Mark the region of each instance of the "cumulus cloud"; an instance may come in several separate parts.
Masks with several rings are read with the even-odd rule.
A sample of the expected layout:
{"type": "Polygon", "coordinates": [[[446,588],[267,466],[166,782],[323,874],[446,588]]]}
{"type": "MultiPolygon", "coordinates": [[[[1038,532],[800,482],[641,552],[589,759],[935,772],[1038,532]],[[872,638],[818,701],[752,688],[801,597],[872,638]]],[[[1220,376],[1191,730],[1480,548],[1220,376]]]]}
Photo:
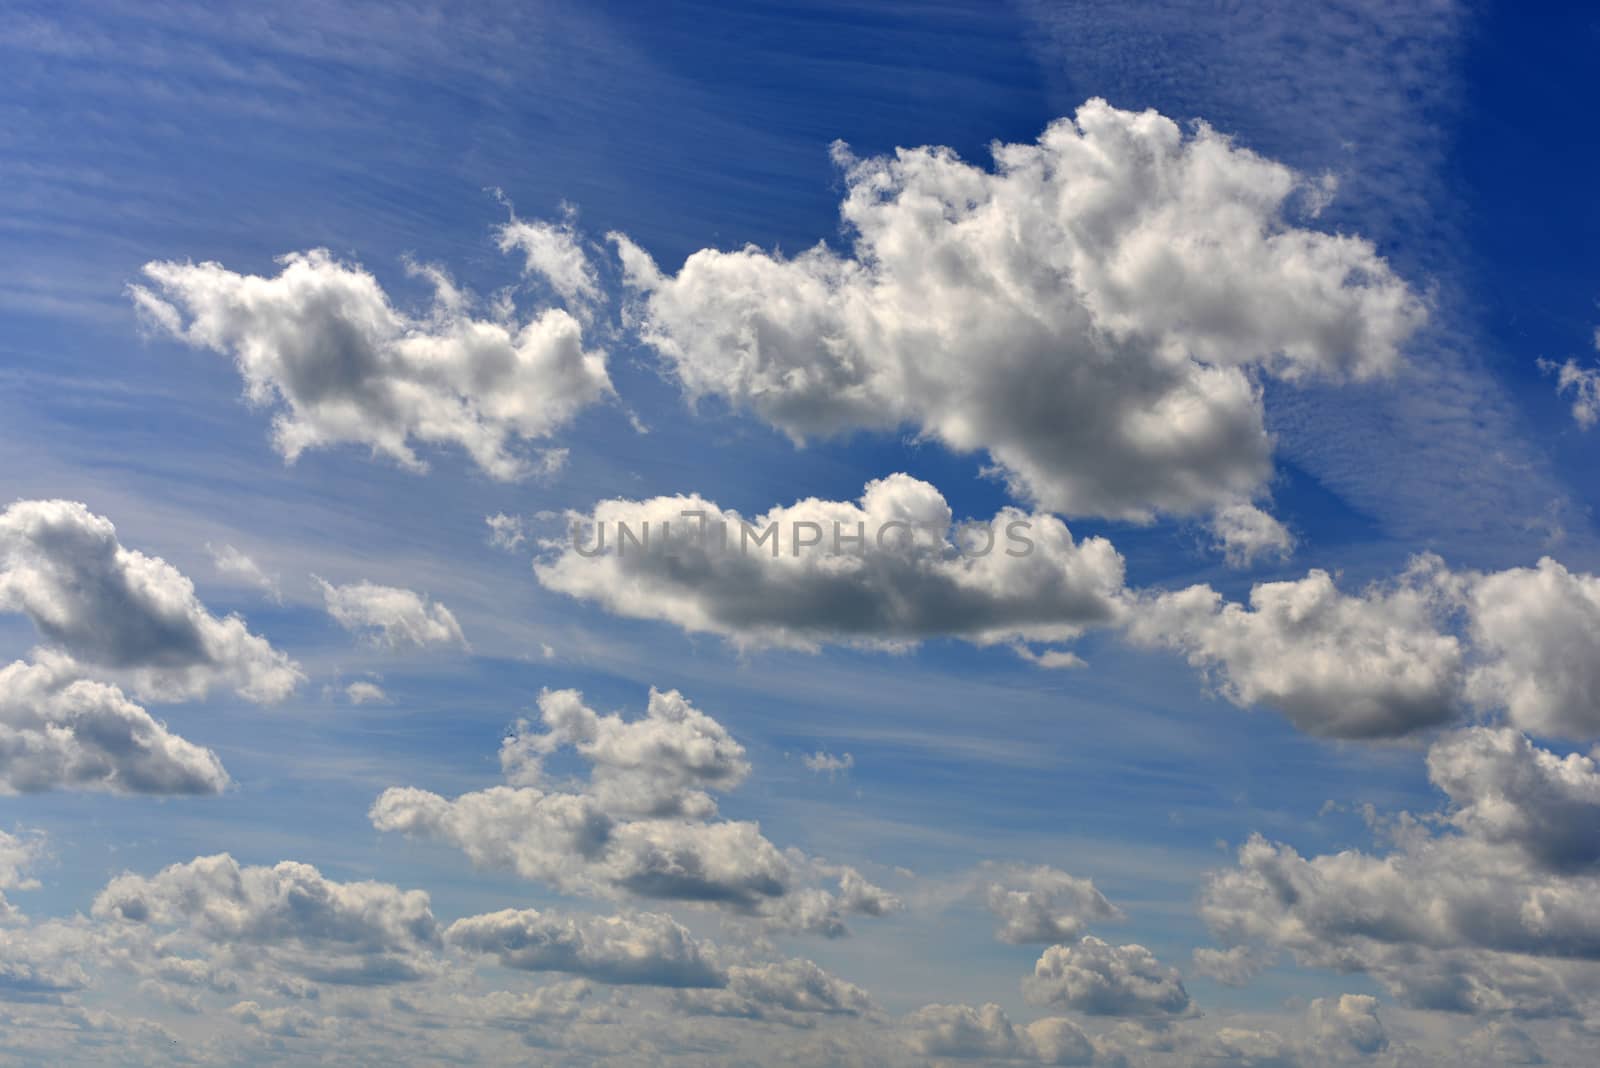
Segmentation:
{"type": "Polygon", "coordinates": [[[371,703],[385,703],[388,699],[388,695],[380,686],[375,683],[367,681],[356,681],[347,685],[344,690],[346,700],[353,705],[361,705],[371,703]]]}
{"type": "MultiPolygon", "coordinates": [[[[1575,359],[1569,359],[1559,364],[1545,359],[1540,359],[1537,364],[1543,373],[1555,375],[1557,380],[1557,394],[1563,396],[1572,396],[1572,416],[1584,430],[1592,429],[1600,419],[1600,368],[1583,367],[1575,359]]],[[[1595,349],[1600,352],[1600,328],[1594,334],[1595,349]]]]}
{"type": "Polygon", "coordinates": [[[833,754],[820,750],[814,753],[802,755],[801,760],[803,765],[812,772],[832,776],[848,771],[854,767],[854,758],[851,753],[833,754]]]}
{"type": "Polygon", "coordinates": [[[1386,1030],[1379,1017],[1377,999],[1369,995],[1344,994],[1334,998],[1316,998],[1309,1004],[1308,1015],[1313,1037],[1324,1050],[1348,1051],[1357,1055],[1370,1056],[1384,1050],[1389,1045],[1386,1030]]]}
{"type": "Polygon", "coordinates": [[[526,524],[522,517],[501,513],[485,516],[485,523],[489,530],[489,541],[492,546],[508,551],[514,551],[527,539],[526,524]]]}
{"type": "Polygon", "coordinates": [[[520,253],[524,258],[524,274],[541,278],[570,306],[581,309],[598,302],[601,296],[597,273],[578,237],[575,226],[570,215],[560,223],[514,218],[496,229],[497,244],[503,253],[520,253]]]}
{"type": "Polygon", "coordinates": [[[1237,866],[1212,875],[1203,894],[1202,914],[1219,938],[1229,945],[1255,945],[1288,950],[1304,966],[1368,972],[1400,999],[1416,1007],[1468,1012],[1515,1012],[1526,1016],[1590,1013],[1600,1002],[1600,881],[1594,827],[1600,820],[1600,800],[1593,763],[1586,757],[1562,756],[1538,748],[1512,730],[1475,728],[1442,738],[1429,753],[1429,776],[1451,799],[1447,809],[1426,821],[1403,819],[1394,824],[1395,847],[1383,855],[1352,850],[1307,858],[1288,845],[1253,836],[1240,848],[1237,866]]]}
{"type": "Polygon", "coordinates": [[[1600,734],[1600,635],[1600,577],[1572,572],[1551,558],[1544,558],[1533,568],[1513,568],[1501,572],[1469,576],[1465,595],[1471,615],[1471,637],[1485,659],[1469,680],[1470,693],[1479,705],[1504,707],[1513,725],[1546,736],[1591,738],[1600,734]]]}
{"type": "Polygon", "coordinates": [[[286,861],[271,867],[241,865],[226,853],[167,867],[151,877],[129,874],[112,879],[94,901],[92,913],[97,919],[164,930],[207,944],[234,948],[229,957],[235,966],[269,966],[317,983],[378,985],[414,979],[427,973],[441,938],[426,893],[377,882],[333,882],[308,864],[286,861]]]}
{"type": "Polygon", "coordinates": [[[164,560],[121,546],[113,524],[80,503],[60,500],[16,501],[0,515],[0,610],[26,613],[45,640],[79,661],[123,675],[137,694],[148,699],[201,697],[215,685],[227,685],[249,700],[268,703],[286,697],[303,677],[297,665],[262,638],[249,632],[242,617],[215,618],[197,598],[192,582],[164,560]]]}
{"type": "Polygon", "coordinates": [[[150,325],[191,345],[231,355],[244,380],[247,399],[255,406],[274,409],[272,438],[277,449],[291,463],[305,450],[341,444],[361,444],[415,471],[427,469],[412,445],[459,445],[491,478],[516,479],[537,469],[519,447],[528,440],[545,438],[566,425],[579,411],[612,393],[604,352],[585,349],[580,321],[565,309],[550,307],[520,323],[508,308],[486,318],[473,318],[469,299],[439,269],[414,268],[436,288],[433,306],[418,316],[396,308],[375,278],[359,265],[341,262],[324,248],[282,255],[277,276],[236,274],[217,263],[150,262],[142,269],[148,284],[129,287],[135,304],[150,325]]]}
{"type": "Polygon", "coordinates": [[[453,644],[466,647],[466,640],[454,616],[447,607],[411,590],[362,582],[337,586],[318,578],[327,611],[343,628],[391,649],[453,644]]]}
{"type": "Polygon", "coordinates": [[[1112,945],[1090,935],[1073,944],[1051,946],[1039,957],[1032,975],[1023,980],[1024,995],[1031,1004],[1063,1008],[1091,1015],[1116,1016],[1173,1016],[1190,1011],[1190,999],[1177,970],[1161,964],[1149,950],[1139,944],[1112,945]]]}
{"type": "Polygon", "coordinates": [[[814,648],[827,641],[892,646],[948,635],[982,644],[1066,641],[1117,616],[1124,562],[1109,542],[1099,536],[1077,541],[1056,517],[1006,508],[989,520],[955,523],[951,508],[934,486],[901,473],[869,482],[858,503],[807,499],[748,520],[698,496],[605,501],[574,521],[574,538],[534,566],[542,585],[630,617],[663,620],[690,631],[715,633],[741,644],[814,648]],[[647,533],[653,540],[647,548],[637,543],[647,533]]]}
{"type": "Polygon", "coordinates": [[[1002,923],[995,933],[997,940],[1011,944],[1054,943],[1076,940],[1091,922],[1121,920],[1124,914],[1094,886],[1093,882],[1047,866],[995,866],[986,870],[994,876],[985,882],[983,894],[987,908],[1002,923]]]}
{"type": "Polygon", "coordinates": [[[1237,502],[1218,510],[1212,518],[1210,528],[1216,540],[1215,547],[1223,552],[1229,566],[1238,568],[1247,567],[1262,557],[1288,558],[1295,546],[1295,538],[1280,521],[1255,505],[1237,502]]]}
{"type": "Polygon", "coordinates": [[[1256,584],[1247,605],[1227,602],[1208,586],[1195,586],[1178,592],[1147,596],[1129,618],[1127,633],[1137,643],[1181,650],[1192,664],[1207,671],[1220,694],[1239,706],[1262,705],[1275,709],[1308,733],[1341,738],[1388,738],[1445,722],[1458,714],[1464,655],[1461,641],[1441,628],[1442,596],[1433,580],[1437,561],[1424,560],[1391,586],[1374,586],[1355,596],[1339,591],[1326,571],[1314,570],[1301,580],[1256,584]]]}
{"type": "Polygon", "coordinates": [[[691,1013],[751,1020],[777,1020],[791,1023],[808,1016],[862,1016],[876,1011],[876,1006],[865,990],[828,972],[809,960],[792,958],[785,960],[752,965],[736,965],[728,968],[725,989],[686,992],[678,996],[675,1004],[691,1013]]]}
{"type": "Polygon", "coordinates": [[[1309,185],[1290,169],[1237,147],[1202,123],[1191,136],[1156,112],[1128,113],[1095,99],[1048,127],[1035,144],[996,144],[993,172],[968,164],[944,148],[900,149],[891,157],[858,159],[836,145],[847,188],[841,212],[855,239],[849,255],[819,245],[793,259],[749,248],[694,252],[675,275],[662,272],[642,249],[616,234],[627,283],[637,292],[639,335],[665,359],[691,397],[715,395],[798,438],[907,425],[959,452],[986,451],[1017,494],[1048,511],[1130,518],[1208,511],[1256,495],[1272,468],[1256,372],[1287,378],[1366,378],[1392,370],[1404,340],[1425,318],[1419,301],[1365,240],[1297,226],[1292,203],[1309,185]]]}
{"type": "Polygon", "coordinates": [[[914,1051],[924,1056],[953,1060],[1018,1061],[1057,1065],[1086,1065],[1093,1062],[1095,1050],[1090,1040],[1073,1021],[1060,1017],[1045,1017],[1023,1028],[1016,1027],[998,1004],[988,1003],[977,1007],[959,1004],[931,1004],[913,1011],[902,1022],[904,1041],[914,1051]]]}
{"type": "Polygon", "coordinates": [[[502,747],[502,763],[513,784],[448,798],[416,788],[390,787],[374,802],[369,815],[376,828],[450,842],[479,867],[509,870],[567,893],[694,903],[762,920],[779,927],[829,935],[842,934],[844,914],[878,915],[899,903],[850,869],[829,867],[773,845],[754,822],[718,819],[711,793],[736,787],[749,771],[744,751],[715,720],[694,709],[677,692],[653,692],[644,717],[630,722],[593,712],[573,691],[556,691],[541,696],[542,733],[520,723],[502,747]],[[550,780],[544,760],[566,748],[589,767],[587,779],[568,784],[550,780]],[[837,882],[836,892],[814,885],[819,878],[837,882]]]}
{"type": "Polygon", "coordinates": [[[38,888],[39,882],[30,874],[33,868],[46,853],[46,840],[43,832],[25,830],[15,834],[0,829],[0,921],[5,921],[15,914],[14,907],[6,900],[5,891],[9,890],[38,888]]]}
{"type": "Polygon", "coordinates": [[[28,793],[54,789],[99,790],[120,793],[159,794],[217,794],[231,782],[216,754],[174,734],[114,685],[83,678],[77,664],[62,655],[45,652],[33,663],[17,661],[0,668],[0,793],[28,793]]]}
{"type": "Polygon", "coordinates": [[[714,963],[714,956],[683,927],[666,915],[652,913],[612,916],[564,915],[510,909],[455,921],[444,933],[449,943],[475,953],[492,954],[506,967],[532,971],[561,972],[605,983],[682,987],[721,987],[727,983],[727,974],[714,963]]]}

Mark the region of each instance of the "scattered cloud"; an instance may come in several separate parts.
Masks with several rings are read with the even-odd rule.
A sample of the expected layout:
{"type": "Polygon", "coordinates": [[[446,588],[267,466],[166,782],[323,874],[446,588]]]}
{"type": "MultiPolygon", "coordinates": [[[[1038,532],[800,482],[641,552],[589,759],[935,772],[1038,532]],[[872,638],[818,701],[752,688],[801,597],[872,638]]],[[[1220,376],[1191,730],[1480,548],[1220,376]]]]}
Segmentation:
{"type": "Polygon", "coordinates": [[[336,586],[318,577],[328,613],[345,629],[392,650],[443,645],[467,646],[466,640],[454,616],[447,607],[411,590],[362,582],[336,586]]]}

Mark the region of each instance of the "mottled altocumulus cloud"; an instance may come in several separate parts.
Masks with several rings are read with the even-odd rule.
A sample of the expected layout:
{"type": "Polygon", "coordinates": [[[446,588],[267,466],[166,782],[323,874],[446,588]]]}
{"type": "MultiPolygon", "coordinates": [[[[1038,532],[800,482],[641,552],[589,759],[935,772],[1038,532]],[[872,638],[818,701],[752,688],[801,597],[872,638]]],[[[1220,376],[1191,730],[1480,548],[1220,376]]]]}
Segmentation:
{"type": "Polygon", "coordinates": [[[856,158],[836,147],[847,190],[841,212],[855,242],[847,255],[821,245],[791,259],[756,249],[697,251],[674,273],[665,273],[630,240],[616,235],[628,284],[637,292],[639,335],[665,359],[690,397],[719,396],[797,438],[907,426],[960,452],[985,451],[1020,497],[1050,511],[1132,518],[1209,511],[1256,497],[1271,472],[1271,447],[1254,372],[1294,379],[1365,379],[1394,369],[1402,343],[1425,317],[1419,300],[1364,240],[1307,228],[1324,189],[1202,125],[1190,135],[1156,112],[1123,112],[1096,99],[1048,128],[1035,144],[996,144],[994,171],[963,162],[946,148],[900,149],[891,157],[856,158]]]}

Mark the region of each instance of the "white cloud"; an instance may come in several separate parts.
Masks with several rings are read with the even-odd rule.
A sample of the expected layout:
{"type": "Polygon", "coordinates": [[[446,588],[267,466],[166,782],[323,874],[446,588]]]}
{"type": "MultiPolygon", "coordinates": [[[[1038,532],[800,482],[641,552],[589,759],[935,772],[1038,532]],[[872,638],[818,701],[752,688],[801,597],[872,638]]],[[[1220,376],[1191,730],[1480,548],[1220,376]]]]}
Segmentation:
{"type": "Polygon", "coordinates": [[[332,882],[311,865],[286,861],[271,867],[241,865],[226,853],[172,865],[149,877],[128,874],[112,879],[93,902],[95,918],[164,931],[211,946],[252,948],[253,953],[229,953],[234,966],[271,968],[318,983],[379,985],[416,979],[430,972],[441,937],[425,891],[406,891],[382,882],[332,882]]]}
{"type": "Polygon", "coordinates": [[[1280,712],[1308,733],[1343,738],[1391,737],[1444,722],[1458,714],[1464,655],[1461,641],[1441,628],[1444,595],[1435,585],[1438,562],[1425,559],[1390,587],[1373,586],[1357,597],[1340,592],[1327,572],[1313,569],[1304,579],[1255,585],[1248,606],[1227,602],[1207,585],[1146,597],[1129,616],[1128,634],[1136,643],[1181,649],[1193,665],[1207,670],[1222,695],[1239,706],[1264,705],[1280,712]]]}
{"type": "Polygon", "coordinates": [[[780,929],[842,935],[845,914],[880,915],[899,903],[849,868],[824,866],[794,851],[779,851],[754,822],[717,819],[710,792],[734,788],[749,771],[744,751],[716,721],[692,708],[679,694],[653,692],[645,718],[629,722],[592,712],[572,690],[544,694],[540,704],[546,732],[534,734],[522,723],[504,745],[501,761],[515,785],[498,786],[449,799],[421,789],[396,787],[384,791],[369,811],[374,827],[456,844],[479,867],[509,871],[567,893],[680,902],[720,908],[780,929]],[[589,766],[588,778],[563,791],[545,775],[544,759],[567,748],[589,766]],[[813,884],[835,879],[836,893],[813,884]]]}
{"type": "Polygon", "coordinates": [[[490,528],[489,541],[494,547],[509,551],[517,549],[527,538],[525,521],[519,516],[499,513],[485,517],[485,524],[490,528]]]}
{"type": "Polygon", "coordinates": [[[34,663],[17,661],[0,668],[0,794],[68,789],[150,794],[217,794],[231,782],[215,753],[175,735],[112,685],[83,678],[78,665],[61,655],[42,652],[34,663]]]}
{"type": "Polygon", "coordinates": [[[1192,1004],[1177,971],[1160,963],[1149,950],[1139,944],[1112,945],[1089,935],[1072,944],[1049,946],[1037,960],[1033,974],[1023,981],[1024,996],[1031,1004],[1058,1007],[1091,1015],[1120,1016],[1168,1016],[1188,1013],[1192,1004]]]}
{"type": "Polygon", "coordinates": [[[371,703],[385,703],[388,699],[387,693],[376,683],[358,680],[347,685],[344,691],[347,701],[353,705],[361,705],[371,703]]]}
{"type": "Polygon", "coordinates": [[[206,548],[218,573],[265,592],[276,602],[283,602],[278,576],[268,574],[249,556],[229,543],[214,547],[208,541],[206,548]]]}
{"type": "Polygon", "coordinates": [[[1095,1048],[1086,1034],[1071,1020],[1061,1017],[1044,1017],[1023,1028],[1016,1027],[998,1004],[988,1003],[978,1007],[959,1004],[931,1004],[913,1011],[901,1023],[904,1041],[912,1050],[924,1056],[953,1060],[1018,1061],[1056,1065],[1087,1065],[1094,1062],[1095,1048]]]}
{"type": "Polygon", "coordinates": [[[444,933],[448,942],[469,951],[493,955],[506,967],[531,971],[557,971],[610,984],[633,984],[679,987],[721,987],[727,983],[727,974],[715,963],[714,953],[668,916],[654,913],[611,916],[565,915],[510,909],[455,921],[444,933]]]}
{"type": "Polygon", "coordinates": [[[598,603],[618,615],[667,621],[690,631],[716,633],[740,644],[814,648],[825,641],[894,646],[949,635],[982,644],[1064,641],[1117,616],[1124,561],[1105,538],[1073,539],[1066,526],[1053,516],[1005,509],[990,519],[958,524],[937,488],[901,473],[869,483],[858,503],[807,499],[748,520],[698,496],[603,501],[575,521],[575,537],[534,568],[543,586],[598,603]],[[648,532],[653,541],[646,550],[635,543],[648,532]]]}
{"type": "Polygon", "coordinates": [[[1217,540],[1214,546],[1223,552],[1230,567],[1240,568],[1250,566],[1260,557],[1271,556],[1283,559],[1291,554],[1295,546],[1295,538],[1280,521],[1256,506],[1246,503],[1236,503],[1220,509],[1212,518],[1210,527],[1217,540]]]}
{"type": "MultiPolygon", "coordinates": [[[[1543,373],[1557,375],[1557,394],[1563,396],[1572,395],[1572,416],[1584,430],[1592,429],[1600,419],[1600,368],[1581,367],[1575,359],[1569,359],[1560,364],[1541,358],[1537,365],[1543,373]]],[[[1596,329],[1594,337],[1595,350],[1600,351],[1600,329],[1596,329]]]]}
{"type": "Polygon", "coordinates": [[[0,515],[0,610],[26,613],[45,640],[80,661],[124,675],[136,693],[148,699],[199,698],[217,684],[226,684],[251,701],[270,702],[285,698],[303,677],[296,663],[248,630],[243,619],[234,614],[220,619],[206,611],[189,580],[164,560],[121,546],[112,523],[77,502],[57,500],[16,501],[0,515]]]}
{"type": "Polygon", "coordinates": [[[1355,1054],[1369,1056],[1380,1052],[1389,1046],[1386,1030],[1378,1015],[1378,1000],[1370,995],[1343,994],[1336,998],[1316,998],[1307,1009],[1313,1037],[1324,1050],[1350,1051],[1355,1054]]]}
{"type": "Polygon", "coordinates": [[[1077,939],[1091,922],[1122,920],[1123,912],[1108,901],[1089,879],[1080,878],[1047,866],[988,866],[984,873],[989,876],[982,889],[986,907],[1002,923],[995,933],[997,940],[1011,944],[1054,943],[1077,939]]]}
{"type": "Polygon", "coordinates": [[[1019,495],[1049,511],[1131,518],[1206,511],[1255,495],[1271,472],[1271,450],[1255,370],[1286,378],[1370,378],[1396,366],[1399,346],[1425,317],[1420,303],[1365,240],[1297,228],[1285,205],[1307,183],[1287,168],[1242,149],[1202,124],[1191,138],[1159,114],[1120,111],[1096,99],[1047,129],[1036,144],[996,145],[994,172],[963,163],[945,148],[901,149],[892,157],[856,159],[838,146],[847,191],[841,210],[856,239],[853,254],[842,256],[821,244],[791,260],[755,249],[696,251],[675,275],[663,274],[640,248],[616,234],[626,280],[640,295],[639,334],[666,359],[690,396],[719,395],[797,438],[908,425],[960,452],[987,451],[1019,495]]]}
{"type": "Polygon", "coordinates": [[[290,462],[308,449],[347,443],[365,445],[415,471],[425,469],[412,444],[459,445],[491,478],[516,479],[533,469],[517,444],[557,432],[581,410],[612,393],[604,352],[584,349],[580,322],[562,308],[549,308],[520,324],[508,314],[480,320],[468,314],[468,300],[438,269],[416,268],[436,287],[433,307],[421,317],[396,309],[371,273],[319,249],[282,256],[276,277],[237,274],[216,263],[150,262],[142,270],[151,285],[129,287],[135,304],[151,324],[191,345],[233,355],[252,405],[274,408],[274,446],[290,462]]]}
{"type": "Polygon", "coordinates": [[[597,303],[601,296],[597,274],[581,244],[570,216],[561,223],[513,218],[496,230],[497,243],[503,253],[519,252],[524,256],[524,273],[543,278],[571,307],[581,308],[597,303]]]}
{"type": "Polygon", "coordinates": [[[749,1020],[775,1019],[788,1022],[811,1015],[859,1016],[875,1012],[875,1006],[864,989],[827,972],[810,960],[793,958],[785,960],[752,965],[736,965],[728,968],[725,989],[706,991],[686,991],[677,998],[676,1004],[687,1012],[749,1020]]]}
{"type": "Polygon", "coordinates": [[[1592,738],[1600,734],[1600,632],[1600,577],[1572,572],[1547,557],[1534,568],[1519,568],[1468,577],[1466,598],[1471,615],[1471,637],[1486,661],[1469,679],[1469,692],[1480,705],[1504,707],[1512,723],[1531,732],[1550,736],[1592,738]]]}
{"type": "Polygon", "coordinates": [[[411,590],[362,582],[337,586],[318,578],[327,611],[346,630],[363,634],[376,643],[392,649],[452,644],[466,647],[466,640],[454,616],[447,607],[411,590]]]}
{"type": "Polygon", "coordinates": [[[819,750],[815,753],[802,755],[801,759],[803,766],[815,773],[832,776],[848,771],[854,767],[854,758],[849,752],[838,755],[819,750]]]}

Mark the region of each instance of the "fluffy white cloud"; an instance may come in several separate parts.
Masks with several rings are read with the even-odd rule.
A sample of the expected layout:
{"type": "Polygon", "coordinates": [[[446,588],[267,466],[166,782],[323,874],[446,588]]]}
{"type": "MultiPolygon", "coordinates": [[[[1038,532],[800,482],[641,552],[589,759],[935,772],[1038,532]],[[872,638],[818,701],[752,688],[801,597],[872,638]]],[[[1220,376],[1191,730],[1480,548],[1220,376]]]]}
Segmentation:
{"type": "Polygon", "coordinates": [[[495,547],[508,551],[512,551],[519,547],[527,538],[526,526],[523,517],[500,513],[485,517],[485,523],[489,530],[489,543],[495,547]]]}
{"type": "Polygon", "coordinates": [[[601,296],[597,274],[579,239],[570,216],[561,223],[513,218],[496,230],[498,246],[504,253],[519,252],[524,256],[524,273],[542,278],[570,306],[581,309],[598,302],[601,296]]]}
{"type": "Polygon", "coordinates": [[[1118,1016],[1171,1016],[1190,1011],[1190,999],[1177,970],[1161,964],[1149,950],[1139,944],[1112,945],[1089,935],[1072,944],[1051,946],[1038,958],[1033,974],[1024,980],[1023,991],[1030,1004],[1054,1006],[1093,1015],[1118,1016]]]}
{"type": "Polygon", "coordinates": [[[1247,503],[1236,503],[1218,510],[1211,520],[1211,529],[1216,539],[1215,547],[1222,551],[1230,567],[1247,567],[1263,556],[1288,557],[1295,547],[1295,538],[1280,521],[1258,507],[1247,503]]]}
{"type": "Polygon", "coordinates": [[[1479,704],[1504,707],[1512,723],[1534,733],[1551,736],[1589,738],[1600,736],[1600,577],[1572,572],[1550,558],[1543,558],[1537,566],[1469,576],[1465,595],[1471,615],[1471,637],[1486,661],[1469,679],[1470,693],[1479,704]]]}
{"type": "Polygon", "coordinates": [[[112,523],[77,502],[57,500],[16,501],[0,515],[0,611],[23,612],[46,640],[79,661],[125,675],[137,694],[152,699],[198,697],[217,684],[229,685],[249,700],[268,702],[285,698],[303,677],[295,663],[247,628],[240,616],[214,617],[200,602],[189,579],[165,561],[121,546],[112,523]]]}
{"type": "Polygon", "coordinates": [[[209,945],[226,947],[234,967],[268,965],[314,982],[337,984],[383,984],[415,979],[429,972],[441,937],[425,891],[406,891],[382,882],[332,882],[311,865],[286,861],[271,867],[242,866],[225,853],[167,867],[154,876],[124,875],[111,880],[94,901],[93,915],[100,920],[171,930],[209,945]]]}
{"type": "Polygon", "coordinates": [[[1594,825],[1600,821],[1600,794],[1592,761],[1539,750],[1513,731],[1476,728],[1440,740],[1429,753],[1430,776],[1452,799],[1449,809],[1424,823],[1404,818],[1396,824],[1394,849],[1381,855],[1353,850],[1305,858],[1290,846],[1254,836],[1240,848],[1237,866],[1212,875],[1203,894],[1202,915],[1224,943],[1287,949],[1304,966],[1369,972],[1396,996],[1413,1006],[1467,1012],[1513,1012],[1524,1015],[1582,1015],[1600,1008],[1600,884],[1594,825]]]}
{"type": "Polygon", "coordinates": [[[1256,495],[1272,468],[1255,370],[1283,377],[1367,378],[1394,368],[1400,345],[1425,317],[1421,304],[1365,240],[1295,226],[1292,202],[1308,185],[1290,169],[1250,153],[1202,124],[1191,137],[1156,112],[1133,113],[1094,100],[1047,128],[1035,144],[996,144],[993,172],[963,162],[945,148],[900,149],[891,157],[856,159],[837,146],[847,188],[841,214],[856,238],[851,255],[819,245],[793,259],[755,249],[696,251],[675,275],[661,272],[643,250],[616,234],[627,282],[639,293],[639,334],[666,359],[692,398],[712,394],[753,412],[794,437],[908,425],[960,452],[986,450],[1020,496],[1050,511],[1125,517],[1205,511],[1256,495]]]}
{"type": "Polygon", "coordinates": [[[958,1004],[931,1004],[913,1011],[902,1022],[904,1041],[914,1051],[925,1056],[952,1060],[1019,1061],[1057,1065],[1086,1065],[1093,1062],[1095,1051],[1091,1041],[1075,1023],[1063,1017],[1045,1017],[1023,1028],[1016,1027],[998,1004],[988,1003],[980,1007],[958,1004]]]}
{"type": "Polygon", "coordinates": [[[454,616],[447,607],[411,590],[362,582],[337,586],[318,578],[327,611],[345,630],[366,635],[371,640],[392,649],[450,644],[466,647],[466,640],[454,616]]]}
{"type": "Polygon", "coordinates": [[[506,870],[570,893],[696,903],[767,921],[776,927],[832,935],[842,934],[844,914],[881,915],[899,903],[850,868],[833,868],[775,847],[754,822],[718,819],[709,792],[735,787],[749,771],[744,751],[715,720],[690,707],[680,694],[653,692],[645,717],[632,722],[592,712],[573,691],[545,693],[540,703],[546,732],[534,733],[524,722],[506,742],[501,755],[508,775],[521,785],[498,786],[449,799],[417,788],[389,788],[374,802],[369,815],[376,828],[446,841],[462,849],[476,866],[506,870]],[[588,779],[564,791],[545,779],[543,759],[566,747],[590,767],[588,779]],[[837,892],[810,885],[821,878],[837,881],[837,892]]]}
{"type": "Polygon", "coordinates": [[[841,1016],[860,1016],[875,1012],[876,1007],[865,990],[828,972],[809,960],[793,958],[785,960],[752,965],[736,965],[728,968],[725,989],[706,991],[689,991],[679,996],[676,1003],[681,1008],[692,1013],[752,1020],[774,1019],[791,1023],[810,1015],[841,1016]]]}
{"type": "MultiPolygon", "coordinates": [[[[1587,431],[1600,422],[1600,368],[1588,368],[1580,366],[1576,360],[1569,359],[1560,364],[1542,358],[1538,362],[1539,369],[1547,374],[1555,374],[1557,378],[1557,394],[1564,396],[1570,394],[1572,398],[1572,415],[1581,427],[1587,431]]],[[[1600,352],[1600,329],[1596,329],[1594,337],[1594,347],[1600,352]]]]}
{"type": "Polygon", "coordinates": [[[983,893],[986,906],[1002,923],[995,933],[996,939],[1010,944],[1055,943],[1077,939],[1091,922],[1123,919],[1123,913],[1108,901],[1092,882],[1047,866],[1008,866],[989,869],[996,877],[986,882],[983,893]]]}
{"type": "Polygon", "coordinates": [[[318,249],[280,257],[281,271],[274,277],[238,274],[217,263],[150,262],[142,269],[150,285],[129,287],[136,305],[151,324],[191,345],[233,355],[252,405],[275,408],[273,437],[276,448],[290,462],[307,449],[347,443],[364,445],[416,471],[425,468],[412,443],[461,446],[490,477],[514,480],[533,469],[517,442],[547,437],[611,391],[604,352],[584,348],[580,321],[562,308],[549,308],[521,323],[508,308],[488,318],[473,318],[467,298],[437,269],[419,269],[436,287],[434,306],[420,317],[397,309],[371,273],[318,249]]]}
{"type": "Polygon", "coordinates": [[[689,631],[717,633],[735,642],[813,648],[826,641],[896,646],[938,636],[954,636],[980,643],[1064,641],[1117,616],[1124,561],[1107,540],[1097,537],[1075,542],[1065,525],[1052,516],[1005,509],[989,520],[956,524],[949,505],[935,487],[904,474],[869,482],[858,503],[807,499],[748,520],[698,496],[605,501],[575,520],[574,538],[534,568],[543,586],[600,604],[619,615],[668,621],[689,631]],[[637,544],[649,532],[649,547],[637,544]]]}
{"type": "Polygon", "coordinates": [[[273,600],[281,603],[282,597],[278,575],[268,575],[253,558],[230,544],[217,546],[207,543],[206,548],[218,573],[224,577],[231,578],[267,593],[273,600]]]}
{"type": "Polygon", "coordinates": [[[0,668],[0,793],[34,792],[52,789],[102,790],[120,793],[167,794],[216,794],[231,782],[216,754],[175,735],[112,685],[83,678],[77,664],[58,654],[42,652],[34,663],[19,661],[0,668]]]}
{"type": "Polygon", "coordinates": [[[378,685],[368,681],[356,681],[347,685],[344,690],[347,701],[353,705],[361,705],[371,703],[385,703],[388,699],[388,694],[378,685]]]}
{"type": "Polygon", "coordinates": [[[1265,705],[1283,713],[1300,728],[1314,734],[1347,738],[1392,737],[1447,721],[1458,713],[1464,654],[1461,641],[1440,628],[1442,593],[1435,587],[1434,572],[1442,565],[1424,559],[1391,587],[1373,587],[1356,596],[1340,593],[1328,573],[1316,569],[1300,580],[1258,584],[1251,590],[1249,606],[1229,603],[1207,585],[1148,597],[1130,614],[1127,633],[1137,643],[1181,649],[1193,665],[1207,670],[1222,695],[1239,706],[1265,705]]]}
{"type": "Polygon", "coordinates": [[[612,916],[564,915],[510,909],[455,921],[444,933],[449,943],[474,952],[493,955],[506,967],[532,971],[557,971],[605,983],[682,987],[723,987],[728,975],[715,963],[714,955],[671,917],[654,913],[612,916]]]}

